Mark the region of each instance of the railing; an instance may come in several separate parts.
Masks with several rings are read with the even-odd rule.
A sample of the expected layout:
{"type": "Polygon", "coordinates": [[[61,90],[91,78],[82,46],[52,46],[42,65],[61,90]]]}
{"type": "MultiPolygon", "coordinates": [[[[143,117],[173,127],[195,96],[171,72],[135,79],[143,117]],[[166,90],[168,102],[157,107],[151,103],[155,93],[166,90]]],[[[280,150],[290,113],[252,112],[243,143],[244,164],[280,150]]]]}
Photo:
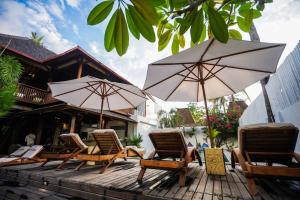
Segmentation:
{"type": "Polygon", "coordinates": [[[50,103],[56,101],[51,95],[51,93],[44,90],[40,89],[27,85],[20,83],[19,82],[18,89],[18,90],[16,94],[16,99],[23,102],[41,105],[44,104],[50,103]]]}

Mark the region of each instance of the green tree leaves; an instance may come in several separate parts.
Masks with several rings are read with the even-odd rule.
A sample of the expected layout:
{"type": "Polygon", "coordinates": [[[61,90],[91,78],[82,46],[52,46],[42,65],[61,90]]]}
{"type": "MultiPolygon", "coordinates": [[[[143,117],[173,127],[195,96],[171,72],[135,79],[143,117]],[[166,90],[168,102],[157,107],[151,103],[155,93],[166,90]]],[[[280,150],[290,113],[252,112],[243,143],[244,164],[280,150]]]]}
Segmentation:
{"type": "Polygon", "coordinates": [[[115,25],[115,30],[114,39],[115,47],[117,51],[117,53],[121,56],[125,53],[126,53],[129,43],[129,39],[128,30],[126,22],[123,11],[120,9],[117,10],[117,15],[115,25]]]}
{"type": "Polygon", "coordinates": [[[228,27],[223,18],[221,14],[216,11],[215,9],[210,6],[208,6],[207,11],[207,13],[210,25],[211,30],[216,39],[224,43],[226,43],[228,40],[229,36],[228,31],[228,27]]]}
{"type": "Polygon", "coordinates": [[[2,56],[1,54],[0,61],[0,117],[2,117],[6,115],[6,114],[10,109],[13,105],[15,101],[15,94],[17,90],[17,83],[22,73],[22,67],[20,63],[14,57],[10,56],[2,56]]]}
{"type": "Polygon", "coordinates": [[[134,6],[137,10],[144,18],[148,23],[149,21],[151,25],[157,25],[159,21],[159,18],[157,13],[151,2],[151,0],[131,0],[134,6]]]}
{"type": "Polygon", "coordinates": [[[88,16],[87,21],[88,24],[91,25],[95,25],[100,23],[108,16],[112,9],[113,8],[114,0],[108,0],[100,3],[95,7],[92,10],[88,16]]]}
{"type": "Polygon", "coordinates": [[[201,1],[195,0],[128,0],[104,0],[92,9],[87,19],[88,25],[94,25],[103,22],[106,18],[110,18],[106,27],[104,39],[104,46],[107,51],[112,51],[114,48],[120,56],[125,54],[129,45],[129,34],[139,40],[141,36],[150,42],[155,42],[158,37],[158,50],[160,51],[167,47],[172,38],[171,53],[177,53],[179,49],[185,47],[185,35],[188,33],[191,39],[191,46],[202,42],[207,38],[213,37],[220,42],[226,43],[229,38],[238,39],[243,39],[238,29],[248,33],[254,19],[258,18],[261,16],[266,4],[272,2],[272,0],[259,1],[255,0],[236,0],[232,1],[214,0],[205,0],[201,1]],[[115,4],[118,7],[111,13],[115,4]],[[155,35],[155,27],[157,31],[155,35]]]}
{"type": "Polygon", "coordinates": [[[202,9],[198,11],[194,20],[192,23],[190,31],[191,36],[191,40],[195,43],[199,41],[202,34],[202,33],[204,26],[203,13],[202,9]]]}
{"type": "Polygon", "coordinates": [[[114,40],[115,26],[117,17],[117,13],[118,13],[116,10],[115,12],[111,18],[106,28],[104,39],[104,44],[105,48],[108,52],[113,51],[111,50],[115,48],[114,40]]]}
{"type": "Polygon", "coordinates": [[[154,30],[151,24],[145,20],[143,16],[135,9],[135,7],[128,5],[128,9],[134,23],[137,28],[137,29],[145,39],[146,39],[150,42],[155,42],[155,35],[154,30]]]}

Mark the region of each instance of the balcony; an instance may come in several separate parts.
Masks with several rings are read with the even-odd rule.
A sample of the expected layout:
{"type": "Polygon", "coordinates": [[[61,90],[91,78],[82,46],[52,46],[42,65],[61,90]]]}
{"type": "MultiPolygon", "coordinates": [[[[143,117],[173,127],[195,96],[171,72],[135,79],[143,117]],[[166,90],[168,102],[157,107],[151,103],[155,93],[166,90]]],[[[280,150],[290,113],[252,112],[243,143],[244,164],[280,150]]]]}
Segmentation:
{"type": "Polygon", "coordinates": [[[16,94],[16,99],[19,101],[33,104],[40,105],[48,104],[53,102],[58,101],[52,97],[50,92],[37,88],[27,85],[20,83],[18,85],[18,90],[16,94]]]}

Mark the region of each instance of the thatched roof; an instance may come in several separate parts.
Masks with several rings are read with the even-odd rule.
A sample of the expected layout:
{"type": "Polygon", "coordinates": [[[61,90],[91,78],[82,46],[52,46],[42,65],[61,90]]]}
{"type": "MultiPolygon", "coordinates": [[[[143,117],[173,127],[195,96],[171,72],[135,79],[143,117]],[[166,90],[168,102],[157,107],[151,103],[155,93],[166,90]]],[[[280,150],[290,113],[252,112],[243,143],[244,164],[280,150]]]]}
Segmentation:
{"type": "Polygon", "coordinates": [[[180,108],[182,109],[177,109],[177,113],[183,118],[183,124],[186,126],[191,126],[195,125],[195,122],[190,111],[186,108],[180,108]]]}

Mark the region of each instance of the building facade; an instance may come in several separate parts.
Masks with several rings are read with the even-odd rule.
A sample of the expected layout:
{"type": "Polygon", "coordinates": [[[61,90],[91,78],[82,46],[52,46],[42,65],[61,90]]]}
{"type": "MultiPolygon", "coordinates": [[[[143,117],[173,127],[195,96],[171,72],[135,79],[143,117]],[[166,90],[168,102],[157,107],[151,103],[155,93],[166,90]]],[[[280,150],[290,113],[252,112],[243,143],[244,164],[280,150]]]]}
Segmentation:
{"type": "MultiPolygon", "coordinates": [[[[60,54],[56,54],[44,47],[35,44],[30,38],[0,34],[0,48],[5,50],[3,55],[10,55],[16,57],[23,66],[23,73],[19,81],[16,97],[17,101],[6,117],[0,119],[0,128],[1,132],[0,145],[1,153],[5,153],[9,146],[13,144],[25,145],[24,137],[28,134],[33,132],[36,136],[35,144],[57,144],[58,136],[62,133],[74,132],[79,133],[82,139],[89,141],[89,133],[98,128],[99,120],[99,111],[93,110],[88,110],[72,106],[53,98],[47,84],[51,82],[64,81],[78,78],[89,75],[95,77],[121,83],[131,84],[130,82],[116,73],[78,46],[60,54]]],[[[147,109],[147,105],[156,104],[150,99],[144,104],[135,109],[128,109],[113,111],[104,111],[103,116],[105,128],[111,128],[115,130],[124,144],[126,143],[124,139],[129,135],[139,133],[141,129],[148,132],[148,128],[156,127],[155,117],[152,116],[153,120],[151,127],[141,128],[140,122],[148,120],[147,109]],[[145,118],[145,120],[140,120],[140,118],[145,118]]]]}

